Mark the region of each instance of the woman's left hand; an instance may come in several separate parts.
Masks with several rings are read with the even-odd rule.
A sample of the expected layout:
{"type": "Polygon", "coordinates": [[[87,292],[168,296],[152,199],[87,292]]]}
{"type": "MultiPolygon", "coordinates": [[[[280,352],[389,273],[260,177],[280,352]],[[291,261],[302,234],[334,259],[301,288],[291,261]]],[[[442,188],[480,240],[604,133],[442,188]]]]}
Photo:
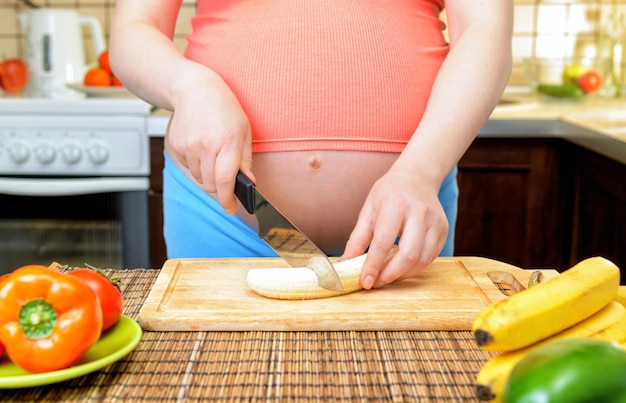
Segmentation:
{"type": "Polygon", "coordinates": [[[377,181],[371,190],[360,213],[357,223],[347,243],[342,259],[357,256],[369,247],[368,254],[361,273],[360,282],[365,289],[378,288],[397,280],[410,277],[429,264],[439,255],[445,243],[449,226],[443,209],[438,198],[439,186],[431,183],[412,172],[391,170],[377,181]],[[399,235],[398,251],[385,265],[385,260],[399,235]]]}

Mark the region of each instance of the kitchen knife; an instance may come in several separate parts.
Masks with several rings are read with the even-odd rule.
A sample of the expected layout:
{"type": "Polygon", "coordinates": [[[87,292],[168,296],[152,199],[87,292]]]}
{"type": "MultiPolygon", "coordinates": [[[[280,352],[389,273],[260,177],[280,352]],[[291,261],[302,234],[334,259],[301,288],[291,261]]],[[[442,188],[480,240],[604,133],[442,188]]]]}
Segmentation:
{"type": "Polygon", "coordinates": [[[272,249],[293,267],[307,267],[314,271],[318,279],[319,286],[330,290],[341,292],[343,288],[341,281],[336,271],[326,255],[310,240],[299,230],[257,190],[254,184],[241,170],[236,176],[235,195],[250,214],[255,214],[258,222],[258,234],[272,249]]]}

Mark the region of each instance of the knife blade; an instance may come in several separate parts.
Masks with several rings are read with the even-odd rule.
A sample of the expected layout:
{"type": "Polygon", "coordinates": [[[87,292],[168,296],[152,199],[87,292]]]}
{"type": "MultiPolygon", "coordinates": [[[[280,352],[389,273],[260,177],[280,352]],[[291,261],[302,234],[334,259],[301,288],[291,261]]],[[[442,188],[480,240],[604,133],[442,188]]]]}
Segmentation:
{"type": "Polygon", "coordinates": [[[254,184],[241,170],[236,176],[235,194],[248,213],[256,215],[258,223],[258,235],[279,255],[292,267],[307,267],[314,271],[318,279],[318,284],[325,289],[341,292],[343,288],[341,281],[334,267],[326,255],[304,234],[292,223],[259,191],[254,184]]]}

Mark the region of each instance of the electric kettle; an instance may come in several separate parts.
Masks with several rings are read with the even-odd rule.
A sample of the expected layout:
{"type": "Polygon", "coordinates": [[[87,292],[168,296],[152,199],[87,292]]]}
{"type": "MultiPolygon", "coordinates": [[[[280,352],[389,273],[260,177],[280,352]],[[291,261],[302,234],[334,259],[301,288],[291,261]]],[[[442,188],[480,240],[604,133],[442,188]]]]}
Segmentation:
{"type": "Polygon", "coordinates": [[[95,54],[98,55],[105,50],[105,43],[100,23],[95,17],[80,15],[71,9],[37,8],[18,15],[20,24],[27,37],[27,62],[30,72],[28,92],[32,95],[47,98],[72,98],[81,97],[85,95],[66,87],[70,83],[81,83],[88,68],[85,58],[85,46],[81,28],[85,26],[90,29],[93,40],[95,54]]]}

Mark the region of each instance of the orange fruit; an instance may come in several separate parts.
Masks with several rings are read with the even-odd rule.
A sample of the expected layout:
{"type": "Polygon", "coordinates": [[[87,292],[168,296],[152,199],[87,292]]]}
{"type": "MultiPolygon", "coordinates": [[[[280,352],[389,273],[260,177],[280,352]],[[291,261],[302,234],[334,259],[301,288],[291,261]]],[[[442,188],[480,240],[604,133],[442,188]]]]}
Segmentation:
{"type": "Polygon", "coordinates": [[[29,72],[27,64],[19,58],[12,58],[0,62],[0,88],[9,93],[17,93],[23,90],[28,82],[29,72]]]}
{"type": "Polygon", "coordinates": [[[112,86],[120,87],[124,86],[123,85],[119,79],[114,75],[112,75],[112,86]]]}
{"type": "Polygon", "coordinates": [[[99,66],[111,74],[112,74],[112,70],[109,61],[109,53],[107,49],[100,54],[98,58],[98,62],[99,66]]]}
{"type": "Polygon", "coordinates": [[[94,67],[89,69],[85,75],[84,80],[84,85],[89,86],[110,86],[112,83],[111,73],[100,67],[94,67]]]}

